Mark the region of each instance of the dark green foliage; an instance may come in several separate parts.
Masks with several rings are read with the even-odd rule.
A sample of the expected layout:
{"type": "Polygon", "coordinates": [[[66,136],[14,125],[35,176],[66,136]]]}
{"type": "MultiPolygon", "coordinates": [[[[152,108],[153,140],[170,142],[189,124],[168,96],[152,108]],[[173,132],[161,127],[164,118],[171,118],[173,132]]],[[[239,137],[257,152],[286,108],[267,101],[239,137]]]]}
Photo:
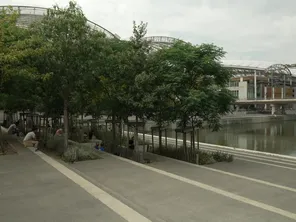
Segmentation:
{"type": "MultiPolygon", "coordinates": [[[[193,45],[178,40],[172,47],[166,47],[155,52],[144,38],[147,32],[147,24],[142,22],[137,25],[134,21],[133,28],[133,34],[129,41],[124,41],[116,39],[108,39],[104,34],[90,28],[87,24],[87,20],[81,8],[71,0],[66,8],[54,6],[42,20],[25,29],[16,26],[16,21],[19,14],[9,9],[0,13],[0,107],[12,112],[27,110],[43,112],[47,117],[64,115],[65,150],[68,146],[68,116],[88,113],[96,117],[103,114],[111,116],[113,120],[127,120],[129,116],[135,115],[137,120],[147,119],[155,121],[158,127],[164,127],[167,123],[178,121],[181,127],[191,126],[197,128],[202,126],[205,121],[212,130],[218,130],[220,117],[230,111],[230,105],[234,99],[226,87],[232,72],[222,66],[220,61],[225,55],[223,49],[212,44],[193,45]]],[[[114,129],[111,137],[106,134],[103,139],[107,146],[118,147],[117,134],[114,129]]],[[[137,128],[135,128],[135,150],[137,150],[137,128]]],[[[217,162],[223,156],[217,154],[217,162]]]]}

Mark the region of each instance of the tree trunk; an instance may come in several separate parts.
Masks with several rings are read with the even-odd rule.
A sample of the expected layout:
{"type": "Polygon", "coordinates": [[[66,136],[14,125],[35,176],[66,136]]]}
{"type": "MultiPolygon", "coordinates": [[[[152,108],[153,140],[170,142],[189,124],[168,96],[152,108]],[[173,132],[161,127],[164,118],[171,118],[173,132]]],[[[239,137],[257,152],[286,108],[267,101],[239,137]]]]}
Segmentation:
{"type": "Polygon", "coordinates": [[[196,133],[197,131],[197,154],[198,152],[197,159],[197,164],[199,164],[200,160],[199,162],[199,158],[200,154],[199,156],[200,151],[199,140],[200,142],[199,133],[199,129],[197,129],[196,133]]]}
{"type": "MultiPolygon", "coordinates": [[[[195,131],[194,126],[191,133],[192,140],[192,144],[191,157],[192,161],[191,159],[192,162],[196,157],[195,141],[195,131]]],[[[196,162],[195,160],[194,162],[196,162]]]]}
{"type": "Polygon", "coordinates": [[[162,152],[161,153],[162,149],[162,132],[161,127],[158,128],[159,132],[158,130],[159,138],[159,150],[161,154],[162,152]]]}
{"type": "Polygon", "coordinates": [[[0,127],[0,144],[2,153],[5,154],[4,139],[3,138],[2,125],[0,125],[1,129],[0,127]]]}
{"type": "Polygon", "coordinates": [[[127,122],[127,137],[126,146],[125,153],[125,157],[127,157],[129,148],[130,133],[130,128],[128,124],[128,119],[127,122]]]}
{"type": "Polygon", "coordinates": [[[120,133],[120,146],[122,149],[123,144],[122,143],[124,135],[124,124],[123,119],[120,119],[121,121],[119,129],[120,133]]]}
{"type": "Polygon", "coordinates": [[[186,134],[187,133],[183,132],[183,146],[185,157],[185,161],[189,160],[188,159],[187,145],[186,141],[187,143],[186,138],[186,134]]]}
{"type": "Polygon", "coordinates": [[[69,135],[68,129],[69,125],[68,127],[68,100],[66,99],[64,99],[64,118],[63,116],[64,124],[64,150],[67,150],[68,148],[68,133],[69,135]]]}
{"type": "MultiPolygon", "coordinates": [[[[139,153],[138,138],[138,118],[136,115],[136,123],[134,137],[134,148],[136,155],[136,157],[139,153]]],[[[140,157],[139,160],[140,161],[141,161],[140,157]]]]}
{"type": "Polygon", "coordinates": [[[48,115],[46,115],[45,120],[44,126],[45,128],[44,142],[45,148],[47,147],[48,133],[48,115]]]}
{"type": "Polygon", "coordinates": [[[114,153],[116,150],[116,125],[115,121],[116,121],[115,113],[113,111],[112,114],[112,141],[113,139],[112,144],[112,148],[111,152],[114,153]]]}

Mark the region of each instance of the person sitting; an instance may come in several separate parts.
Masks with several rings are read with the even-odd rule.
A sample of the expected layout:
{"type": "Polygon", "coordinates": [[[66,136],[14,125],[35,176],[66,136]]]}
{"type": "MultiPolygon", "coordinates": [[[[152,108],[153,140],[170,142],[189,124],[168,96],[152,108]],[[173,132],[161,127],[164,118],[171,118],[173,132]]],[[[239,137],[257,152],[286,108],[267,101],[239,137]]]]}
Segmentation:
{"type": "Polygon", "coordinates": [[[55,136],[62,136],[63,132],[64,131],[60,128],[56,131],[55,136]]]}
{"type": "Polygon", "coordinates": [[[16,121],[16,122],[10,125],[7,131],[7,133],[12,135],[17,134],[15,135],[19,136],[19,131],[17,127],[18,127],[19,123],[19,121],[16,121]]]}
{"type": "Polygon", "coordinates": [[[36,138],[36,136],[37,128],[33,128],[31,132],[27,133],[27,134],[24,139],[23,142],[24,146],[27,147],[34,147],[37,149],[34,151],[38,151],[38,142],[36,138]]]}

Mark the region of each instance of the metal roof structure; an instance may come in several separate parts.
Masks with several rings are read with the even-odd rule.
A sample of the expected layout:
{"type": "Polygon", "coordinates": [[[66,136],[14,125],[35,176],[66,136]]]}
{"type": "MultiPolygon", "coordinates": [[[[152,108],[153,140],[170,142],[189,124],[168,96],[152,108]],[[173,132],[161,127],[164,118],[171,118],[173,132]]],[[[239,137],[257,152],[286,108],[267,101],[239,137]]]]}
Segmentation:
{"type": "MultiPolygon", "coordinates": [[[[18,19],[18,25],[23,27],[27,27],[28,26],[34,22],[42,19],[42,17],[48,13],[48,8],[32,6],[10,6],[6,5],[8,6],[0,6],[0,9],[4,9],[10,7],[14,10],[18,11],[20,15],[18,19]]],[[[107,37],[111,38],[115,38],[119,39],[120,37],[117,35],[111,32],[105,28],[89,20],[88,21],[88,25],[94,29],[102,32],[106,34],[107,37]]]]}
{"type": "MultiPolygon", "coordinates": [[[[264,75],[273,73],[279,76],[286,75],[296,77],[296,64],[281,64],[263,61],[237,60],[222,60],[222,64],[226,67],[233,69],[239,76],[240,74],[249,75],[255,72],[253,71],[258,71],[258,75],[264,75]]],[[[35,21],[41,20],[43,16],[47,14],[49,8],[32,6],[0,6],[0,9],[4,9],[10,7],[19,12],[20,16],[18,21],[18,25],[26,27],[35,21]]],[[[154,50],[157,50],[165,47],[169,47],[173,45],[177,41],[183,41],[176,38],[165,36],[149,36],[144,39],[149,41],[154,50]]],[[[93,28],[102,32],[106,34],[107,37],[120,39],[119,36],[111,32],[105,28],[93,22],[88,20],[88,24],[93,28]]]]}
{"type": "Polygon", "coordinates": [[[152,47],[156,50],[163,48],[172,46],[176,41],[182,41],[176,38],[165,36],[149,36],[144,38],[146,41],[150,42],[152,47]]]}
{"type": "Polygon", "coordinates": [[[233,69],[239,72],[245,71],[243,72],[251,73],[251,71],[259,71],[259,73],[267,73],[291,75],[296,78],[296,68],[293,66],[286,64],[280,64],[271,62],[263,61],[240,60],[239,60],[222,60],[222,63],[225,67],[233,69]]]}

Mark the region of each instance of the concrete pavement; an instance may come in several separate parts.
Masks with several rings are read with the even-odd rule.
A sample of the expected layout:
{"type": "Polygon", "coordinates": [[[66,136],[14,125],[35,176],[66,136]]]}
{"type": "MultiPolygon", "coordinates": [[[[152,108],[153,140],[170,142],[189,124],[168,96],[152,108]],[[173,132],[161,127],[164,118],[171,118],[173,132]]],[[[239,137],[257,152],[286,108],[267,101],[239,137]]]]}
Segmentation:
{"type": "Polygon", "coordinates": [[[152,168],[167,172],[198,183],[202,183],[209,185],[227,192],[226,195],[220,193],[209,189],[189,184],[187,180],[177,180],[165,175],[149,170],[140,167],[112,156],[105,155],[102,161],[98,165],[93,161],[80,162],[73,166],[94,183],[109,189],[113,195],[130,205],[143,215],[148,215],[155,221],[246,221],[296,221],[296,192],[293,192],[260,184],[244,179],[240,179],[193,166],[172,161],[164,158],[159,161],[148,165],[152,168]],[[292,219],[276,213],[283,210],[295,219],[292,219]],[[234,194],[243,197],[239,201],[232,198],[234,194]],[[245,202],[241,201],[244,198],[249,200],[245,202]],[[273,209],[274,212],[269,211],[265,209],[273,209]],[[255,200],[256,204],[251,205],[255,200]]]}
{"type": "Polygon", "coordinates": [[[202,167],[157,156],[152,164],[142,165],[128,160],[102,153],[102,159],[91,161],[79,162],[71,165],[63,164],[48,157],[42,153],[35,153],[23,148],[16,141],[12,144],[18,148],[18,155],[0,157],[0,207],[0,221],[89,221],[136,221],[175,222],[184,221],[188,222],[203,221],[241,222],[258,221],[280,222],[296,221],[296,193],[295,172],[293,162],[287,165],[292,169],[282,168],[280,163],[264,162],[275,166],[251,162],[244,160],[236,160],[232,163],[215,164],[208,167],[202,167]]]}
{"type": "MultiPolygon", "coordinates": [[[[0,221],[7,222],[31,222],[35,221],[50,222],[74,222],[97,221],[115,221],[117,222],[126,221],[92,196],[41,159],[30,151],[26,149],[18,147],[19,154],[13,155],[0,156],[0,221]]],[[[17,142],[14,142],[14,145],[18,146],[17,142]]]]}

